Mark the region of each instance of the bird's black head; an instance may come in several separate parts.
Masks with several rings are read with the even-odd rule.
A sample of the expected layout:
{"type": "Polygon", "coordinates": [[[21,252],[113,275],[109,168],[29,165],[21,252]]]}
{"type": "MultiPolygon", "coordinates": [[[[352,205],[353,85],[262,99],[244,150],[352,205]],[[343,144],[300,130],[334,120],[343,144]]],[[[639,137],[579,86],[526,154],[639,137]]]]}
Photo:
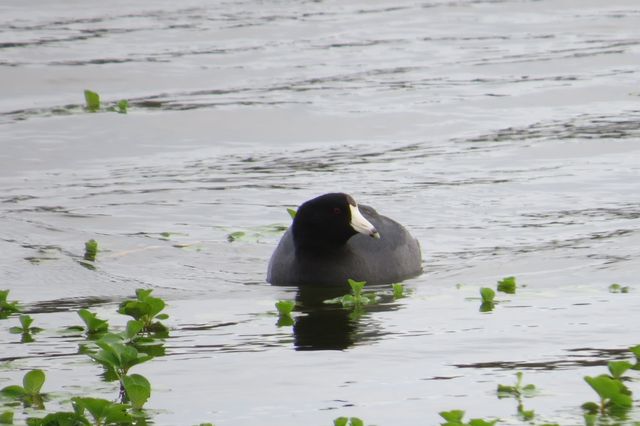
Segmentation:
{"type": "Polygon", "coordinates": [[[362,233],[376,238],[380,238],[376,229],[360,212],[355,201],[350,195],[342,193],[329,193],[305,202],[299,207],[292,225],[292,231],[296,250],[323,251],[337,248],[346,243],[348,239],[357,233],[362,233]]]}

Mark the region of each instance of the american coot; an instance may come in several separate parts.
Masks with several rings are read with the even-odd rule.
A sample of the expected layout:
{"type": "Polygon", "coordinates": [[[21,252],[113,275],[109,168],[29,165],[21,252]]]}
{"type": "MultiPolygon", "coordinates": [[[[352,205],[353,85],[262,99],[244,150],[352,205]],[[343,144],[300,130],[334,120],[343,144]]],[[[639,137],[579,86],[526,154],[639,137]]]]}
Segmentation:
{"type": "Polygon", "coordinates": [[[373,284],[386,284],[400,281],[422,273],[420,245],[404,227],[390,218],[380,215],[371,207],[357,204],[351,196],[343,193],[329,193],[303,203],[299,208],[291,226],[284,234],[272,256],[268,267],[267,281],[275,285],[346,285],[348,278],[373,284]]]}

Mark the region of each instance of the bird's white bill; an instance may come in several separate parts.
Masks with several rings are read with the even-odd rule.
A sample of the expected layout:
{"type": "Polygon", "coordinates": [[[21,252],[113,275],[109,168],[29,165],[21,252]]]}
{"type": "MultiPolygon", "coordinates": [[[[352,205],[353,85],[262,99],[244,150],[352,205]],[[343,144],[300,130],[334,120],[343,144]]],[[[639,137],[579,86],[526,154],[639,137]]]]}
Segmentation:
{"type": "Polygon", "coordinates": [[[353,229],[359,233],[365,234],[374,238],[381,238],[378,232],[375,228],[361,213],[356,205],[351,205],[350,203],[351,220],[350,224],[353,229]]]}

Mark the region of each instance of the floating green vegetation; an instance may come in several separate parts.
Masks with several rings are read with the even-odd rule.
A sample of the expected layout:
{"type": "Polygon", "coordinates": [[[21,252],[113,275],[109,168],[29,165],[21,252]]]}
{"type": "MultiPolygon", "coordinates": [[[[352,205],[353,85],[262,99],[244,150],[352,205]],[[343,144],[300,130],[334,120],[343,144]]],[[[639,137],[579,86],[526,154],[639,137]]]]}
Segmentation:
{"type": "Polygon", "coordinates": [[[0,394],[8,398],[19,401],[26,407],[32,407],[38,409],[44,409],[44,404],[45,396],[40,392],[45,381],[45,373],[39,369],[29,371],[25,374],[22,381],[23,385],[22,386],[16,385],[7,386],[0,390],[0,394]]]}
{"type": "MultiPolygon", "coordinates": [[[[97,92],[89,90],[84,90],[85,105],[85,109],[90,112],[98,112],[101,108],[101,101],[100,96],[97,92]]],[[[119,100],[119,101],[106,108],[106,111],[110,111],[125,114],[128,112],[129,104],[128,100],[119,100]]]]}
{"type": "Polygon", "coordinates": [[[598,403],[592,402],[585,403],[582,407],[591,415],[611,415],[618,416],[623,412],[631,408],[633,401],[631,397],[631,393],[627,387],[618,379],[614,379],[607,375],[600,375],[595,377],[585,376],[584,379],[598,395],[600,399],[598,403]]]}
{"type": "Polygon", "coordinates": [[[0,415],[0,424],[13,424],[14,413],[11,411],[7,411],[5,412],[1,412],[0,415]]]}
{"type": "Polygon", "coordinates": [[[530,397],[535,395],[537,391],[535,385],[531,384],[523,385],[522,380],[523,375],[521,371],[516,373],[517,378],[516,383],[514,386],[498,384],[497,390],[498,398],[507,398],[512,397],[516,399],[517,403],[517,413],[519,418],[524,421],[531,421],[535,416],[534,410],[525,410],[522,400],[523,397],[530,397]]]}
{"type": "MultiPolygon", "coordinates": [[[[85,330],[88,338],[98,339],[81,344],[80,353],[85,354],[105,368],[104,380],[118,380],[120,385],[120,403],[103,399],[83,397],[70,398],[74,411],[60,411],[48,414],[42,418],[32,417],[25,419],[28,426],[81,425],[147,425],[145,415],[142,410],[151,395],[151,384],[144,376],[129,373],[131,368],[164,353],[163,343],[156,336],[150,337],[144,325],[152,324],[151,328],[155,330],[155,320],[167,318],[159,313],[164,307],[164,300],[149,296],[150,290],[136,290],[137,299],[133,301],[125,301],[120,306],[121,313],[136,316],[142,320],[128,320],[125,329],[118,333],[108,333],[109,326],[106,320],[98,319],[95,314],[84,309],[77,312],[86,324],[86,329],[82,327],[74,327],[69,329],[85,330]],[[150,322],[142,322],[150,318],[150,322]]],[[[45,394],[40,393],[45,380],[45,373],[41,370],[31,370],[23,376],[23,386],[13,385],[0,389],[0,396],[36,409],[44,409],[45,394]]],[[[37,328],[31,327],[32,319],[27,315],[20,315],[21,327],[11,327],[10,332],[35,332],[37,328]]],[[[0,414],[0,423],[13,423],[13,412],[9,411],[0,414]]],[[[4,292],[5,301],[8,292],[4,292]]]]}
{"type": "Polygon", "coordinates": [[[393,297],[394,299],[398,299],[406,297],[405,291],[405,287],[403,284],[399,283],[393,283],[392,286],[393,297]]]}
{"type": "Polygon", "coordinates": [[[348,283],[351,289],[351,293],[331,299],[324,300],[324,304],[341,304],[343,308],[351,309],[350,319],[355,320],[359,319],[365,311],[365,306],[376,304],[383,298],[396,300],[400,298],[406,297],[407,293],[403,284],[397,283],[391,285],[391,292],[388,290],[381,290],[373,292],[363,292],[366,285],[366,281],[356,281],[352,279],[348,279],[348,283]]]}
{"type": "Polygon", "coordinates": [[[266,225],[248,228],[244,230],[236,230],[228,233],[226,237],[228,242],[232,243],[237,241],[242,242],[257,242],[267,237],[280,235],[288,228],[280,224],[269,224],[271,225],[266,225]]]}
{"type": "Polygon", "coordinates": [[[235,231],[237,232],[233,232],[227,235],[227,241],[229,242],[233,242],[240,239],[246,235],[246,232],[242,231],[235,231]]]}
{"type": "Polygon", "coordinates": [[[496,424],[498,420],[491,420],[491,421],[480,419],[472,419],[467,422],[466,423],[463,419],[465,412],[462,410],[453,410],[449,411],[445,411],[438,413],[445,421],[445,423],[441,423],[441,426],[491,426],[496,424]]]}
{"type": "Polygon", "coordinates": [[[18,302],[14,301],[10,302],[7,300],[9,292],[9,290],[0,290],[0,319],[5,319],[12,314],[20,312],[20,308],[19,307],[18,302]]]}
{"type": "Polygon", "coordinates": [[[610,293],[627,293],[630,291],[630,287],[626,286],[622,286],[619,284],[615,283],[610,285],[608,289],[610,293]]]}
{"type": "Polygon", "coordinates": [[[100,108],[100,97],[98,93],[90,90],[84,90],[85,106],[86,109],[91,112],[97,112],[100,108]]]}
{"type": "Polygon", "coordinates": [[[374,304],[378,302],[380,298],[375,292],[364,293],[363,290],[366,284],[366,281],[356,281],[348,278],[348,283],[351,288],[351,294],[346,295],[323,301],[327,304],[341,304],[344,308],[351,309],[351,312],[349,316],[352,321],[358,320],[365,312],[364,308],[365,306],[374,304]]]}
{"type": "Polygon", "coordinates": [[[115,109],[115,111],[122,114],[126,114],[128,110],[129,106],[129,102],[126,100],[121,100],[117,102],[115,109]]]}
{"type": "Polygon", "coordinates": [[[90,261],[95,261],[98,250],[98,244],[96,240],[92,239],[85,242],[85,248],[84,259],[90,261]]]}
{"type": "Polygon", "coordinates": [[[340,303],[344,307],[351,307],[364,306],[377,303],[379,296],[373,292],[365,293],[363,291],[367,281],[356,281],[348,278],[348,283],[351,288],[351,293],[337,298],[326,300],[325,303],[332,304],[340,303]]]}
{"type": "Polygon", "coordinates": [[[635,370],[640,370],[640,345],[636,345],[632,347],[631,346],[630,350],[635,357],[635,363],[633,367],[631,367],[635,370]]]}
{"type": "Polygon", "coordinates": [[[497,283],[497,289],[498,291],[510,294],[515,294],[517,285],[516,283],[516,279],[514,276],[510,276],[504,278],[497,283]]]}
{"type": "Polygon", "coordinates": [[[291,314],[296,304],[296,302],[292,300],[281,300],[275,303],[279,316],[277,324],[279,327],[286,326],[290,326],[294,325],[294,321],[291,314]]]}
{"type": "Polygon", "coordinates": [[[364,426],[364,422],[360,418],[354,417],[339,417],[333,420],[333,422],[334,426],[364,426]]]}
{"type": "Polygon", "coordinates": [[[87,336],[91,337],[100,335],[108,332],[109,325],[107,320],[98,319],[96,314],[91,312],[86,309],[79,309],[78,314],[85,324],[86,328],[82,328],[85,332],[87,336]]]}
{"type": "Polygon", "coordinates": [[[31,336],[44,330],[38,327],[30,327],[33,322],[33,318],[29,315],[20,315],[19,318],[20,326],[10,327],[9,332],[15,334],[21,334],[22,336],[21,343],[29,343],[34,341],[33,337],[31,336]]]}
{"type": "Polygon", "coordinates": [[[494,299],[496,294],[494,290],[488,287],[483,287],[480,289],[481,301],[481,305],[479,310],[482,312],[488,312],[492,311],[495,307],[495,303],[494,299]]]}
{"type": "Polygon", "coordinates": [[[133,417],[126,411],[129,407],[125,404],[112,402],[104,399],[87,397],[73,397],[72,401],[74,412],[78,417],[86,419],[85,412],[88,412],[94,420],[94,424],[98,425],[119,424],[123,423],[128,424],[133,422],[133,417]]]}
{"type": "Polygon", "coordinates": [[[288,208],[286,209],[292,220],[295,219],[297,212],[296,210],[291,208],[288,208]]]}
{"type": "Polygon", "coordinates": [[[131,316],[142,324],[142,331],[146,333],[153,333],[165,335],[168,333],[168,328],[159,321],[164,320],[170,317],[165,313],[160,312],[166,307],[163,299],[151,296],[152,289],[136,289],[136,300],[127,300],[120,303],[118,312],[125,315],[131,316]]]}
{"type": "Polygon", "coordinates": [[[517,378],[515,386],[503,385],[499,384],[497,388],[498,398],[516,397],[517,398],[533,396],[536,392],[536,387],[532,384],[522,385],[523,372],[517,372],[516,375],[517,378]]]}
{"type": "MultiPolygon", "coordinates": [[[[584,379],[594,391],[598,394],[599,402],[587,402],[582,405],[584,412],[585,424],[588,426],[599,424],[610,424],[606,421],[610,418],[619,420],[623,420],[627,418],[627,414],[633,405],[632,393],[623,382],[629,379],[622,374],[635,367],[628,361],[612,361],[608,363],[609,375],[605,374],[593,377],[585,375],[584,379]]],[[[634,346],[631,350],[633,351],[637,346],[634,346]]]]}

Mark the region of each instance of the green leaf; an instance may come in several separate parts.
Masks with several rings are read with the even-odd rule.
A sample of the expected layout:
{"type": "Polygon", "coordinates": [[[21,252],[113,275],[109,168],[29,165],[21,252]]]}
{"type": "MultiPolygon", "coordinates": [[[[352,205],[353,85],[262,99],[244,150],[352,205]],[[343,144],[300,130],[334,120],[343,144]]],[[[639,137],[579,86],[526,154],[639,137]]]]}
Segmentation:
{"type": "Polygon", "coordinates": [[[102,423],[102,421],[106,415],[107,408],[112,402],[102,399],[86,397],[73,397],[72,400],[76,414],[83,415],[85,409],[90,413],[97,423],[102,423]]]}
{"type": "Polygon", "coordinates": [[[296,210],[291,208],[288,208],[286,209],[292,220],[295,219],[297,211],[296,210]]]}
{"type": "Polygon", "coordinates": [[[515,277],[511,276],[510,277],[506,277],[499,281],[498,280],[497,290],[503,292],[510,294],[515,294],[516,290],[516,281],[515,277]]]}
{"type": "Polygon", "coordinates": [[[8,315],[20,311],[20,309],[17,302],[14,301],[12,302],[7,301],[9,290],[0,290],[0,319],[8,317],[8,315]]]}
{"type": "Polygon", "coordinates": [[[359,418],[355,417],[351,417],[350,420],[350,426],[364,426],[364,422],[359,418]]]}
{"type": "Polygon", "coordinates": [[[519,394],[519,392],[516,387],[512,386],[504,385],[499,384],[497,387],[498,397],[506,397],[519,394]]]}
{"type": "Polygon", "coordinates": [[[600,411],[600,407],[597,403],[593,402],[588,402],[583,404],[582,404],[581,408],[584,410],[588,413],[592,414],[596,414],[600,411]]]}
{"type": "Polygon", "coordinates": [[[148,380],[143,376],[136,374],[125,376],[122,382],[126,392],[126,394],[133,407],[137,409],[141,409],[151,395],[151,386],[148,380]]]}
{"type": "Polygon", "coordinates": [[[457,423],[461,423],[465,413],[463,410],[450,410],[452,411],[447,411],[439,412],[439,415],[444,419],[449,422],[457,423]]]}
{"type": "Polygon", "coordinates": [[[14,413],[10,411],[5,411],[7,412],[0,413],[0,424],[13,424],[13,421],[14,413]]]}
{"type": "Polygon", "coordinates": [[[142,300],[149,296],[152,293],[153,289],[149,289],[139,288],[135,290],[136,297],[138,300],[142,300]]]}
{"type": "Polygon", "coordinates": [[[534,419],[535,415],[535,411],[533,410],[526,410],[522,408],[518,408],[518,413],[522,420],[526,421],[530,421],[534,419]]]}
{"type": "Polygon", "coordinates": [[[397,299],[405,297],[405,292],[404,285],[399,283],[394,283],[393,285],[392,283],[393,297],[395,299],[397,299]]]}
{"type": "Polygon", "coordinates": [[[165,304],[164,300],[150,296],[149,296],[145,298],[145,302],[149,304],[150,308],[150,314],[153,318],[154,317],[165,308],[165,304]]]}
{"type": "Polygon", "coordinates": [[[32,395],[38,395],[45,381],[45,374],[42,370],[38,369],[34,369],[25,374],[23,378],[23,387],[27,394],[32,395]]]}
{"type": "Polygon", "coordinates": [[[129,106],[128,100],[123,100],[125,99],[118,101],[117,106],[117,112],[119,113],[126,114],[129,106]]]}
{"type": "Polygon", "coordinates": [[[78,314],[85,324],[87,329],[86,332],[90,335],[104,333],[108,331],[108,321],[97,318],[96,314],[91,312],[86,309],[82,309],[78,311],[78,314]]]}
{"type": "Polygon", "coordinates": [[[125,334],[128,339],[132,339],[134,337],[143,330],[143,323],[140,321],[135,320],[131,320],[127,322],[127,324],[125,334]]]}
{"type": "Polygon", "coordinates": [[[346,426],[348,422],[348,418],[346,417],[339,417],[333,420],[334,426],[346,426]]]}
{"type": "Polygon", "coordinates": [[[94,398],[72,397],[75,412],[79,415],[83,415],[86,408],[94,419],[96,424],[131,423],[132,419],[130,415],[127,412],[127,405],[125,404],[114,403],[104,399],[94,398]]]}
{"type": "Polygon", "coordinates": [[[360,295],[363,289],[366,284],[366,281],[356,281],[352,279],[348,279],[348,283],[352,289],[352,293],[356,296],[360,295]]]}
{"type": "Polygon", "coordinates": [[[27,333],[33,321],[33,320],[30,315],[19,315],[19,320],[23,329],[24,329],[27,333]]]}
{"type": "Polygon", "coordinates": [[[279,301],[275,303],[275,305],[278,311],[279,315],[284,316],[290,316],[294,308],[296,303],[292,300],[279,300],[279,301]]]}
{"type": "Polygon", "coordinates": [[[597,414],[593,413],[586,413],[584,414],[585,426],[596,426],[598,417],[597,414]]]}
{"type": "Polygon", "coordinates": [[[628,370],[634,366],[632,364],[626,361],[610,361],[608,364],[608,368],[613,378],[618,379],[628,370]]]}
{"type": "Polygon", "coordinates": [[[9,332],[12,334],[21,334],[25,332],[25,331],[22,327],[14,326],[9,328],[9,332]]]}
{"type": "Polygon", "coordinates": [[[482,300],[483,303],[493,303],[496,294],[494,290],[488,287],[483,287],[480,289],[480,293],[482,300]]]}
{"type": "Polygon", "coordinates": [[[482,419],[471,419],[468,424],[470,426],[492,426],[496,424],[498,420],[487,421],[482,419]]]}
{"type": "Polygon", "coordinates": [[[85,104],[87,109],[91,112],[95,112],[100,109],[100,97],[97,93],[90,90],[84,90],[85,104]]]}
{"type": "Polygon", "coordinates": [[[24,397],[27,393],[23,387],[16,385],[13,385],[2,388],[0,391],[1,394],[9,398],[16,399],[20,399],[24,397]]]}
{"type": "Polygon", "coordinates": [[[92,239],[85,242],[85,250],[84,259],[87,260],[91,261],[95,261],[96,256],[98,251],[98,244],[96,240],[92,239]]]}
{"type": "Polygon", "coordinates": [[[169,318],[169,315],[165,313],[161,314],[159,314],[155,316],[155,319],[161,320],[165,320],[169,318]]]}
{"type": "Polygon", "coordinates": [[[74,412],[57,412],[46,415],[43,419],[34,419],[41,421],[38,423],[32,423],[26,422],[30,426],[34,425],[43,426],[90,426],[91,424],[85,417],[74,412]]]}
{"type": "Polygon", "coordinates": [[[601,376],[593,377],[587,376],[583,378],[598,394],[603,402],[609,402],[618,407],[624,408],[631,407],[633,402],[626,387],[621,382],[606,375],[599,375],[601,376]]]}

